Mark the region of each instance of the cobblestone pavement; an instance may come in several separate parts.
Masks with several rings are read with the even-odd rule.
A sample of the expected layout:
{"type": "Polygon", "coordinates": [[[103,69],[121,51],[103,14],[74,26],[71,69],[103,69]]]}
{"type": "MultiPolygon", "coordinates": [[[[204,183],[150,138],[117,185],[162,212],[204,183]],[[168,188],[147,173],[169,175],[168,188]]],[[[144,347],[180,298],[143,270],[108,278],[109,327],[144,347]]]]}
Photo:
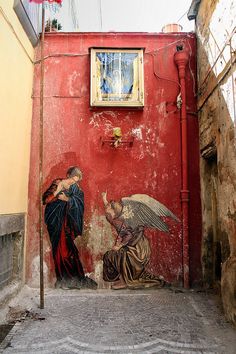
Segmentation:
{"type": "MultiPolygon", "coordinates": [[[[186,292],[177,292],[172,289],[151,290],[87,291],[69,290],[53,290],[47,291],[44,311],[37,308],[38,298],[31,310],[36,316],[17,323],[13,328],[0,347],[0,351],[5,354],[16,353],[56,353],[66,354],[73,353],[109,353],[117,354],[140,353],[144,354],[153,353],[236,353],[236,332],[224,318],[214,296],[190,291],[186,292]]],[[[35,295],[31,295],[31,301],[35,295]]]]}

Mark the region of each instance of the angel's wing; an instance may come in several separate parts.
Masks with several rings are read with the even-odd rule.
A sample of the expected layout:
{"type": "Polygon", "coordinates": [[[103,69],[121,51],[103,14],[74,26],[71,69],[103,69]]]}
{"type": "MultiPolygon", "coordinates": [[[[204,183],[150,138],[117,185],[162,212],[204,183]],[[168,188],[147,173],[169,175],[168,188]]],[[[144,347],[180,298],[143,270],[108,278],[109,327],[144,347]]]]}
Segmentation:
{"type": "Polygon", "coordinates": [[[169,229],[167,225],[160,217],[170,217],[176,221],[180,221],[171,211],[162,204],[153,198],[145,194],[136,194],[129,197],[125,197],[121,199],[123,206],[123,208],[121,216],[126,224],[131,227],[134,228],[138,226],[142,226],[151,228],[155,228],[165,232],[169,232],[169,229]]]}

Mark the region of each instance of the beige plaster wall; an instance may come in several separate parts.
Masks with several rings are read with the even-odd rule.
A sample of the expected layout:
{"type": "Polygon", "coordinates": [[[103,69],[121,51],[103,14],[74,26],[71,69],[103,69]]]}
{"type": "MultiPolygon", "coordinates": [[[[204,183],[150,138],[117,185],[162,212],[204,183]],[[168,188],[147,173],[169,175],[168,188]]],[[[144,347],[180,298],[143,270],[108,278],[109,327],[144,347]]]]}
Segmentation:
{"type": "Polygon", "coordinates": [[[235,59],[236,37],[235,29],[236,7],[235,0],[202,0],[199,9],[196,24],[198,43],[198,84],[199,88],[198,97],[199,121],[200,128],[201,172],[202,205],[203,215],[203,236],[202,259],[205,283],[209,286],[220,286],[223,304],[227,318],[236,324],[236,301],[235,297],[236,289],[236,133],[235,100],[236,86],[235,59]]]}
{"type": "Polygon", "coordinates": [[[32,109],[32,102],[31,98],[33,79],[33,66],[34,50],[17,17],[13,9],[14,0],[0,0],[0,41],[1,45],[0,56],[0,75],[1,79],[0,92],[0,117],[1,121],[0,138],[0,164],[1,168],[0,179],[0,194],[1,198],[0,209],[0,214],[22,213],[27,211],[28,187],[29,160],[30,150],[30,140],[32,109]]]}

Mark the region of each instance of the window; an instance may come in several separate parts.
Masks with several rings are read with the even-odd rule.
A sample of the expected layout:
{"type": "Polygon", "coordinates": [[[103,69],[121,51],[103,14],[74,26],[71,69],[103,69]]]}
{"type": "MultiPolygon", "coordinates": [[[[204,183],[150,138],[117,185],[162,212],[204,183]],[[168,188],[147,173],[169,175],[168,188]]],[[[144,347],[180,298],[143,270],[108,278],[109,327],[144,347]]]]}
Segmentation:
{"type": "Polygon", "coordinates": [[[139,107],[144,107],[143,68],[143,49],[105,49],[91,48],[91,87],[90,102],[91,106],[116,106],[139,107]]]}

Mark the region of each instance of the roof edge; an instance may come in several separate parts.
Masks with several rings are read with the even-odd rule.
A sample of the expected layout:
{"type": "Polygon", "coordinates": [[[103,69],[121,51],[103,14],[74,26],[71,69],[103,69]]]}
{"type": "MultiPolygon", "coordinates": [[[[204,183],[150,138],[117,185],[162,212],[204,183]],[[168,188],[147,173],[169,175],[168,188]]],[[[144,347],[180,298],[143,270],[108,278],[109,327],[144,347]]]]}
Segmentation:
{"type": "Polygon", "coordinates": [[[181,37],[186,36],[191,37],[191,36],[195,37],[195,32],[192,31],[188,32],[172,32],[168,33],[158,32],[78,32],[67,32],[59,31],[57,32],[46,32],[45,35],[47,37],[56,36],[60,37],[65,36],[82,36],[80,35],[89,36],[112,36],[142,36],[151,36],[170,37],[181,37]]]}

